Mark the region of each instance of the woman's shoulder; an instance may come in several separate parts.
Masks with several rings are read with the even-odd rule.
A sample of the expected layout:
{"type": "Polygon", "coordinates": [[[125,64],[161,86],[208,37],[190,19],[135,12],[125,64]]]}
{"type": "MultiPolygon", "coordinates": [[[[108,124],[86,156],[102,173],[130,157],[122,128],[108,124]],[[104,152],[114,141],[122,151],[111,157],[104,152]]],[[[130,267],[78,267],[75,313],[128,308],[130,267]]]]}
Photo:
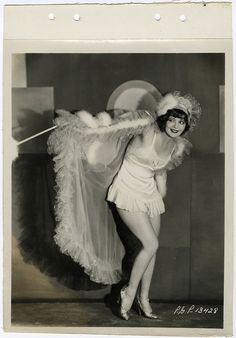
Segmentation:
{"type": "Polygon", "coordinates": [[[149,146],[152,142],[153,138],[155,135],[155,129],[153,125],[149,125],[151,126],[147,126],[142,133],[134,137],[132,141],[132,145],[135,146],[144,147],[149,146]]]}
{"type": "Polygon", "coordinates": [[[153,124],[151,125],[146,128],[145,129],[142,135],[141,134],[142,140],[145,146],[150,144],[152,141],[156,133],[155,127],[153,124]]]}

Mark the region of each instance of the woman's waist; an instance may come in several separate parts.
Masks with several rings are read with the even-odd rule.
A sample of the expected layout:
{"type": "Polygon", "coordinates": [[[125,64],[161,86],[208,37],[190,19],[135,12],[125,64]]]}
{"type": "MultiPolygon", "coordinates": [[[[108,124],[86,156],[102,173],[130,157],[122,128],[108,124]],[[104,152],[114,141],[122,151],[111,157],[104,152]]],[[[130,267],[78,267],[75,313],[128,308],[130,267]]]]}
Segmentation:
{"type": "Polygon", "coordinates": [[[145,179],[152,179],[154,176],[155,172],[151,166],[149,164],[136,162],[135,160],[129,158],[125,158],[120,169],[120,171],[130,175],[133,176],[145,179]]]}
{"type": "Polygon", "coordinates": [[[156,156],[152,156],[141,158],[132,153],[130,153],[126,155],[123,162],[126,167],[132,167],[130,168],[136,167],[144,170],[144,171],[152,173],[152,176],[155,171],[155,170],[164,168],[168,162],[168,160],[165,161],[161,159],[156,156]]]}
{"type": "Polygon", "coordinates": [[[140,198],[153,199],[158,193],[157,187],[154,178],[143,180],[141,180],[131,176],[125,176],[118,174],[116,178],[114,179],[113,184],[114,188],[125,193],[133,194],[137,197],[138,196],[140,196],[140,198]]]}

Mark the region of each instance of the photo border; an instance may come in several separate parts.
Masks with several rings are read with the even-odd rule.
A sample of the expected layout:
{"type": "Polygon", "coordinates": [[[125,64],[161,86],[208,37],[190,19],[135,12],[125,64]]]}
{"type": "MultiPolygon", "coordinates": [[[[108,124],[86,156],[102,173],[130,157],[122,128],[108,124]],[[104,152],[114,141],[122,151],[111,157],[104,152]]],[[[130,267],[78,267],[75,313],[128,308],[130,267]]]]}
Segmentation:
{"type": "Polygon", "coordinates": [[[4,254],[4,329],[11,332],[54,333],[60,333],[130,335],[151,335],[194,336],[201,335],[231,335],[233,322],[232,312],[233,300],[232,296],[233,286],[233,167],[232,163],[233,159],[233,97],[232,93],[233,89],[233,75],[232,44],[231,39],[217,39],[177,41],[158,40],[150,41],[117,41],[113,40],[105,41],[55,41],[15,40],[4,40],[4,69],[3,76],[4,84],[3,88],[4,108],[4,115],[3,119],[4,129],[4,204],[4,232],[3,236],[4,240],[4,244],[3,248],[4,254]],[[11,136],[11,113],[12,109],[11,102],[11,56],[18,53],[225,53],[225,166],[225,237],[224,242],[225,246],[224,269],[224,329],[152,328],[127,328],[95,327],[91,328],[85,327],[72,328],[68,327],[46,327],[12,326],[11,321],[11,213],[11,165],[14,158],[13,153],[15,145],[11,136]]]}

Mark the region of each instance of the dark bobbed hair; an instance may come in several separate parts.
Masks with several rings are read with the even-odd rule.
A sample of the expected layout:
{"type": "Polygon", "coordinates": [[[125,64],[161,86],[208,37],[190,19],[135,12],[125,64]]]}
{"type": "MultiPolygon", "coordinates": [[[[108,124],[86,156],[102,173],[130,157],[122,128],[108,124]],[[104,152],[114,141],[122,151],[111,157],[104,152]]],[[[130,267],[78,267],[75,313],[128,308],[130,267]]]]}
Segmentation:
{"type": "Polygon", "coordinates": [[[157,117],[157,120],[156,120],[160,130],[163,132],[165,131],[166,124],[170,116],[176,117],[184,120],[186,124],[185,128],[182,134],[182,135],[188,131],[190,127],[188,120],[187,114],[183,111],[179,109],[175,108],[167,111],[166,114],[162,115],[157,117]]]}

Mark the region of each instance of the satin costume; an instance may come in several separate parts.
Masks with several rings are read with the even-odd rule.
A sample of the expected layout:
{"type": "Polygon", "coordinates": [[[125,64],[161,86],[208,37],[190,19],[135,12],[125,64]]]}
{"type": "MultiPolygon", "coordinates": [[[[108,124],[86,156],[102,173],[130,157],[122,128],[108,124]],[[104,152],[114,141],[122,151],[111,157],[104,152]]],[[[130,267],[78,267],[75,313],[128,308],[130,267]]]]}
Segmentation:
{"type": "Polygon", "coordinates": [[[160,214],[164,213],[165,209],[162,197],[157,187],[157,183],[155,179],[155,175],[156,171],[165,168],[171,158],[174,147],[167,159],[163,160],[156,152],[154,148],[156,137],[156,132],[150,145],[140,149],[132,145],[132,142],[128,145],[122,165],[111,186],[109,187],[107,200],[116,204],[120,208],[133,212],[137,212],[139,211],[148,213],[152,218],[156,213],[160,214]]]}

